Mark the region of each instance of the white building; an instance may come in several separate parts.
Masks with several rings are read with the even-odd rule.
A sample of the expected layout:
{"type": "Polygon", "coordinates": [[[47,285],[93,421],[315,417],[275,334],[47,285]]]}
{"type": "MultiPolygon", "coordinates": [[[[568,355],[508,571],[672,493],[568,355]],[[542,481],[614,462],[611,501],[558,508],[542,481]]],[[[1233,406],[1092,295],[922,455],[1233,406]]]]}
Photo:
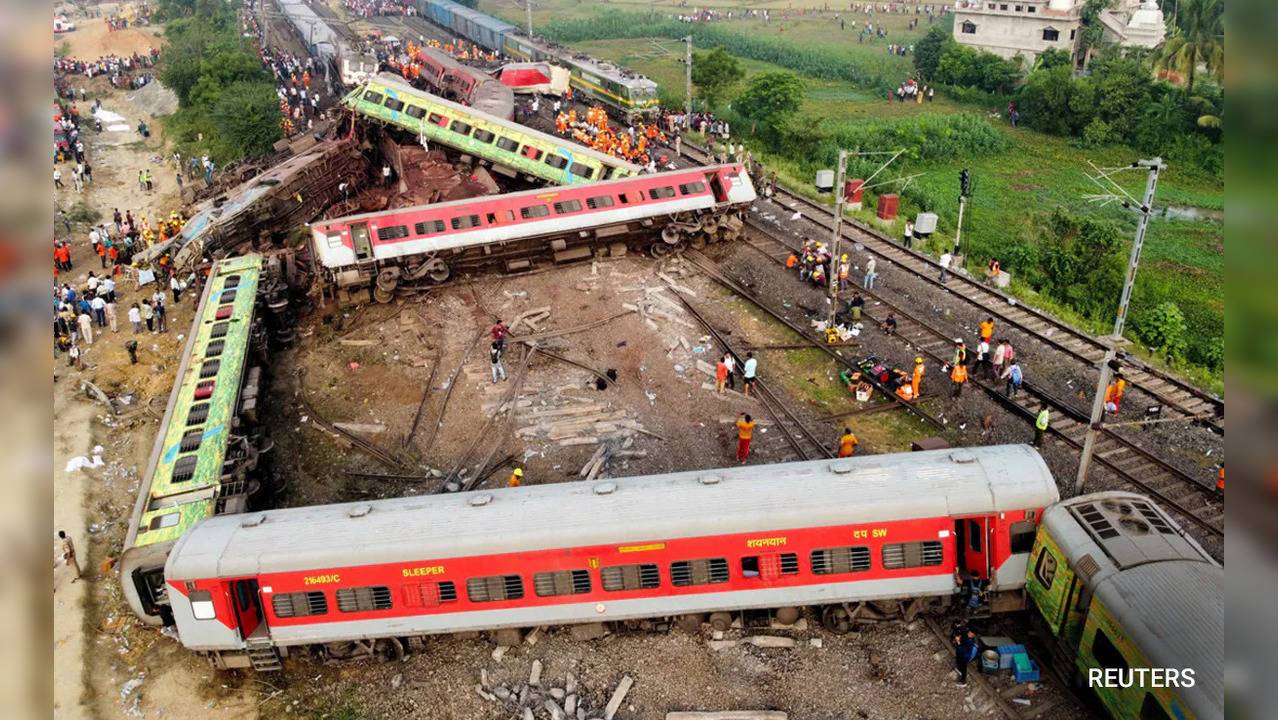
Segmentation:
{"type": "MultiPolygon", "coordinates": [[[[1038,54],[1048,49],[1064,50],[1077,62],[1078,37],[1081,31],[1084,0],[958,0],[954,12],[954,37],[957,42],[1010,59],[1022,56],[1028,66],[1032,65],[1038,54]]],[[[1162,12],[1153,0],[1119,0],[1119,8],[1101,13],[1100,20],[1104,30],[1103,41],[1126,46],[1153,47],[1161,42],[1165,34],[1162,12]]]]}

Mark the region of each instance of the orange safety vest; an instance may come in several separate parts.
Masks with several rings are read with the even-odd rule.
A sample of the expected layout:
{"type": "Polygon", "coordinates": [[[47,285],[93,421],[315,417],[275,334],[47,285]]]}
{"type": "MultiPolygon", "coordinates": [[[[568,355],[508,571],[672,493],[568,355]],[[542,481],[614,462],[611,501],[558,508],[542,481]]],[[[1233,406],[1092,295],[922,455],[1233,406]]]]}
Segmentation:
{"type": "Polygon", "coordinates": [[[967,377],[967,370],[965,365],[959,364],[954,364],[951,377],[954,383],[962,383],[966,381],[967,377]]]}
{"type": "Polygon", "coordinates": [[[795,267],[798,262],[798,257],[793,253],[789,255],[786,261],[786,267],[791,269],[795,267]]]}
{"type": "Polygon", "coordinates": [[[994,325],[993,321],[987,321],[980,323],[980,334],[982,338],[988,341],[992,336],[994,325]]]}

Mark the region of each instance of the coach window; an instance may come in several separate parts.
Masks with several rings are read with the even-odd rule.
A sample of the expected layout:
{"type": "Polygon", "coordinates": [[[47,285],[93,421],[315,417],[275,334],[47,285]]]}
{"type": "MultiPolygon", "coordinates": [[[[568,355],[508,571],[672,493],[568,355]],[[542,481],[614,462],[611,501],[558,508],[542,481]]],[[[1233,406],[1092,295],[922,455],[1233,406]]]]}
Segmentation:
{"type": "Polygon", "coordinates": [[[356,612],[392,609],[391,592],[388,586],[373,586],[371,587],[343,588],[336,590],[335,597],[339,611],[348,613],[356,612]]]}
{"type": "Polygon", "coordinates": [[[473,128],[468,124],[459,120],[457,120],[452,122],[450,129],[452,132],[464,135],[468,135],[473,128]]]}
{"type": "Polygon", "coordinates": [[[727,560],[723,558],[714,558],[672,562],[670,566],[671,581],[674,586],[682,586],[726,583],[729,579],[729,570],[727,560]]]}
{"type": "Polygon", "coordinates": [[[1026,553],[1032,550],[1036,534],[1036,525],[1033,519],[1011,523],[1009,527],[1010,553],[1026,553]]]}
{"type": "Polygon", "coordinates": [[[323,592],[317,591],[278,593],[272,596],[272,608],[275,615],[280,618],[299,617],[328,614],[327,600],[323,592]]]}
{"type": "Polygon", "coordinates": [[[327,244],[329,248],[340,248],[342,245],[341,233],[333,233],[326,236],[327,244]]]}
{"type": "Polygon", "coordinates": [[[587,207],[593,210],[610,207],[614,206],[615,202],[613,197],[604,195],[606,196],[600,196],[587,198],[586,203],[587,207]]]}
{"type": "Polygon", "coordinates": [[[461,216],[452,218],[450,222],[451,226],[454,230],[459,230],[472,228],[478,226],[480,222],[480,217],[476,214],[461,216]]]}
{"type": "Polygon", "coordinates": [[[659,570],[657,564],[645,563],[603,567],[600,572],[601,576],[601,583],[605,591],[618,591],[648,589],[653,589],[660,586],[659,570]]]}
{"type": "Polygon", "coordinates": [[[467,589],[468,597],[471,602],[487,602],[520,599],[524,596],[522,581],[519,575],[499,575],[485,577],[471,578],[467,580],[467,589]]]}
{"type": "Polygon", "coordinates": [[[551,571],[535,573],[533,577],[535,594],[540,597],[580,594],[588,594],[591,590],[591,581],[589,571],[584,569],[577,570],[551,571]]]}
{"type": "Polygon", "coordinates": [[[190,601],[193,617],[198,620],[208,620],[215,619],[216,614],[211,592],[206,590],[198,590],[189,592],[188,597],[190,601]]]}
{"type": "Polygon", "coordinates": [[[397,99],[388,97],[383,103],[384,107],[396,112],[402,110],[404,106],[403,102],[397,99]]]}
{"type": "Polygon", "coordinates": [[[579,162],[574,162],[569,168],[569,172],[580,177],[587,179],[592,178],[595,172],[594,168],[592,168],[579,162]]]}
{"type": "Polygon", "coordinates": [[[882,552],[882,561],[884,569],[901,569],[932,566],[940,565],[943,559],[943,547],[940,541],[930,540],[902,543],[884,544],[882,552]]]}
{"type": "Polygon", "coordinates": [[[402,594],[405,607],[435,607],[446,602],[454,602],[457,598],[455,584],[451,581],[429,582],[406,584],[402,586],[402,594]]]}
{"type": "Polygon", "coordinates": [[[518,141],[505,137],[498,137],[496,144],[499,149],[509,152],[517,152],[519,145],[518,141]]]}
{"type": "Polygon", "coordinates": [[[536,161],[540,159],[544,153],[539,149],[529,145],[524,145],[519,152],[527,158],[536,161]]]}
{"type": "Polygon", "coordinates": [[[446,127],[448,123],[448,119],[436,113],[431,113],[428,118],[428,122],[442,127],[446,127]]]}
{"type": "Polygon", "coordinates": [[[478,141],[484,143],[491,143],[495,137],[493,133],[483,129],[476,129],[473,134],[472,137],[478,141]]]}
{"type": "Polygon", "coordinates": [[[554,209],[557,214],[564,214],[573,213],[581,211],[582,207],[581,201],[575,199],[558,202],[554,204],[554,209]]]}
{"type": "Polygon", "coordinates": [[[1171,720],[1171,716],[1152,692],[1147,692],[1140,710],[1139,720],[1171,720]]]}
{"type": "Polygon", "coordinates": [[[968,520],[968,525],[967,532],[969,549],[975,553],[979,553],[983,552],[983,531],[981,523],[975,520],[968,520]]]}
{"type": "MultiPolygon", "coordinates": [[[[181,517],[180,511],[175,511],[163,514],[154,517],[146,528],[150,530],[155,530],[173,527],[179,524],[181,517]]],[[[188,457],[195,459],[193,455],[188,457]]]]}
{"type": "Polygon", "coordinates": [[[562,169],[568,165],[568,159],[560,155],[554,154],[546,156],[544,163],[556,169],[562,169]]]}
{"type": "Polygon", "coordinates": [[[526,219],[532,219],[549,216],[550,212],[549,208],[543,204],[528,206],[520,209],[521,218],[526,219]]]}
{"type": "Polygon", "coordinates": [[[810,561],[813,574],[823,575],[830,574],[841,574],[868,571],[871,567],[871,558],[869,546],[850,546],[813,550],[810,555],[810,561]]]}
{"type": "Polygon", "coordinates": [[[406,225],[397,225],[378,229],[378,240],[384,242],[395,240],[408,237],[409,233],[406,225]]]}
{"type": "Polygon", "coordinates": [[[785,553],[742,557],[741,568],[743,577],[750,578],[772,579],[780,576],[798,574],[798,555],[794,553],[785,553]]]}
{"type": "Polygon", "coordinates": [[[660,188],[653,188],[648,191],[649,197],[654,200],[669,198],[675,196],[675,191],[673,187],[662,187],[660,188]]]}
{"type": "Polygon", "coordinates": [[[679,191],[681,195],[698,194],[705,192],[706,188],[705,183],[698,181],[690,183],[687,183],[679,185],[679,191]]]}
{"type": "Polygon", "coordinates": [[[380,104],[383,99],[383,95],[377,92],[371,90],[364,93],[363,99],[371,103],[380,104]]]}
{"type": "Polygon", "coordinates": [[[1102,668],[1110,669],[1129,670],[1129,664],[1118,649],[1112,642],[1103,629],[1097,626],[1092,645],[1092,653],[1097,662],[1102,668]]]}
{"type": "Polygon", "coordinates": [[[417,119],[423,118],[426,114],[426,109],[411,104],[406,107],[404,112],[410,117],[417,119]]]}
{"type": "Polygon", "coordinates": [[[1057,564],[1056,559],[1048,549],[1044,547],[1035,566],[1035,575],[1044,589],[1050,589],[1052,585],[1057,564]]]}
{"type": "Polygon", "coordinates": [[[445,231],[445,223],[441,220],[431,220],[415,224],[414,228],[416,235],[428,235],[445,231]]]}

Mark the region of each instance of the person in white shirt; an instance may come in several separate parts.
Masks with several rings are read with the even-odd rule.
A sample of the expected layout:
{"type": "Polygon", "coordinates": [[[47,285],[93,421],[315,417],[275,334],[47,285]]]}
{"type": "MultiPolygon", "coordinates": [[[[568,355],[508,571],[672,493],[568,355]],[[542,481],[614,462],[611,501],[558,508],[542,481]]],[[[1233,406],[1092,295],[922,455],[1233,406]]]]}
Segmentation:
{"type": "Polygon", "coordinates": [[[138,304],[134,303],[130,308],[127,314],[127,316],[133,327],[133,334],[139,334],[142,330],[142,315],[138,304]]]}
{"type": "Polygon", "coordinates": [[[754,388],[757,378],[757,367],[758,361],[754,357],[752,352],[747,352],[747,358],[743,367],[743,391],[746,396],[750,396],[750,391],[754,388]]]}
{"type": "Polygon", "coordinates": [[[99,327],[105,327],[107,323],[105,312],[106,305],[106,301],[100,296],[95,295],[90,301],[90,306],[94,315],[94,319],[99,327]]]}
{"type": "Polygon", "coordinates": [[[948,279],[948,271],[953,259],[951,254],[947,251],[941,255],[939,262],[941,270],[940,271],[939,281],[942,283],[946,283],[948,279]]]}

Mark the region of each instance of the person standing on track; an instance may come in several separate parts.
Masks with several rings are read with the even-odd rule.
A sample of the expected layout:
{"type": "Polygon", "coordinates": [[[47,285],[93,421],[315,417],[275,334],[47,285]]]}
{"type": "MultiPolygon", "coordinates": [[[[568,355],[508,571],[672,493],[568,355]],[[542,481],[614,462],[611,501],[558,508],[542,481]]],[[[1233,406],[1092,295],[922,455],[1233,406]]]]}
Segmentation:
{"type": "Polygon", "coordinates": [[[58,530],[58,536],[60,540],[61,558],[63,562],[66,566],[74,568],[76,577],[71,580],[72,584],[82,577],[82,573],[76,553],[74,543],[64,530],[58,530]]]}
{"type": "Polygon", "coordinates": [[[1126,383],[1125,379],[1120,375],[1116,375],[1105,391],[1105,410],[1113,414],[1118,414],[1126,383]]]}
{"type": "Polygon", "coordinates": [[[728,390],[729,389],[735,390],[735,359],[731,353],[725,353],[722,361],[727,369],[727,375],[726,380],[728,390]]]}
{"type": "Polygon", "coordinates": [[[849,428],[845,428],[844,433],[840,438],[838,454],[838,458],[852,457],[854,453],[858,441],[856,437],[849,428]]]}
{"type": "Polygon", "coordinates": [[[716,391],[719,395],[723,395],[725,391],[726,383],[729,372],[724,358],[721,358],[716,365],[716,381],[715,383],[716,391]]]}
{"type": "Polygon", "coordinates": [[[987,343],[991,340],[995,325],[992,317],[987,317],[979,326],[979,333],[982,340],[987,343]]]}
{"type": "Polygon", "coordinates": [[[921,381],[925,373],[925,367],[922,356],[918,356],[915,360],[915,365],[912,373],[911,382],[912,397],[917,399],[919,396],[921,381]]]}
{"type": "Polygon", "coordinates": [[[1046,404],[1042,404],[1036,417],[1035,422],[1035,433],[1033,443],[1034,447],[1041,448],[1043,437],[1049,426],[1050,420],[1050,414],[1046,404]]]}
{"type": "Polygon", "coordinates": [[[958,676],[955,683],[960,686],[967,686],[967,667],[977,655],[978,651],[975,632],[964,623],[957,622],[952,629],[952,641],[955,647],[955,663],[958,676]]]}
{"type": "Polygon", "coordinates": [[[965,365],[957,362],[953,367],[951,372],[952,388],[951,398],[957,398],[960,396],[963,386],[967,379],[967,369],[965,365]]]}
{"type": "Polygon", "coordinates": [[[863,287],[868,290],[872,289],[877,278],[876,269],[876,258],[870,257],[867,262],[865,268],[865,273],[863,283],[863,287]]]}
{"type": "Polygon", "coordinates": [[[1018,363],[1012,362],[1008,366],[1001,374],[1001,378],[1006,380],[1005,393],[1006,397],[1011,398],[1015,396],[1020,390],[1023,379],[1022,371],[1018,363]]]}
{"type": "Polygon", "coordinates": [[[499,319],[498,319],[490,331],[494,344],[503,349],[505,345],[505,338],[509,331],[506,325],[499,319]]]}
{"type": "Polygon", "coordinates": [[[748,458],[749,450],[752,439],[752,434],[756,423],[749,414],[742,413],[738,413],[737,417],[736,426],[738,430],[738,436],[737,459],[740,463],[744,464],[748,458]]]}
{"type": "Polygon", "coordinates": [[[908,249],[912,248],[912,243],[914,231],[914,226],[911,220],[907,220],[905,224],[904,231],[903,246],[908,249]]]}
{"type": "Polygon", "coordinates": [[[947,283],[948,279],[948,271],[953,258],[950,252],[946,251],[940,256],[939,260],[940,270],[939,281],[943,284],[947,283]]]}
{"type": "Polygon", "coordinates": [[[751,390],[755,388],[758,361],[753,356],[753,352],[747,352],[746,359],[743,368],[743,375],[744,379],[743,386],[743,391],[746,396],[750,396],[751,390]]]}
{"type": "Polygon", "coordinates": [[[502,348],[497,341],[491,343],[490,354],[490,360],[492,379],[492,383],[497,384],[499,375],[502,382],[506,381],[507,377],[502,362],[502,348]]]}

